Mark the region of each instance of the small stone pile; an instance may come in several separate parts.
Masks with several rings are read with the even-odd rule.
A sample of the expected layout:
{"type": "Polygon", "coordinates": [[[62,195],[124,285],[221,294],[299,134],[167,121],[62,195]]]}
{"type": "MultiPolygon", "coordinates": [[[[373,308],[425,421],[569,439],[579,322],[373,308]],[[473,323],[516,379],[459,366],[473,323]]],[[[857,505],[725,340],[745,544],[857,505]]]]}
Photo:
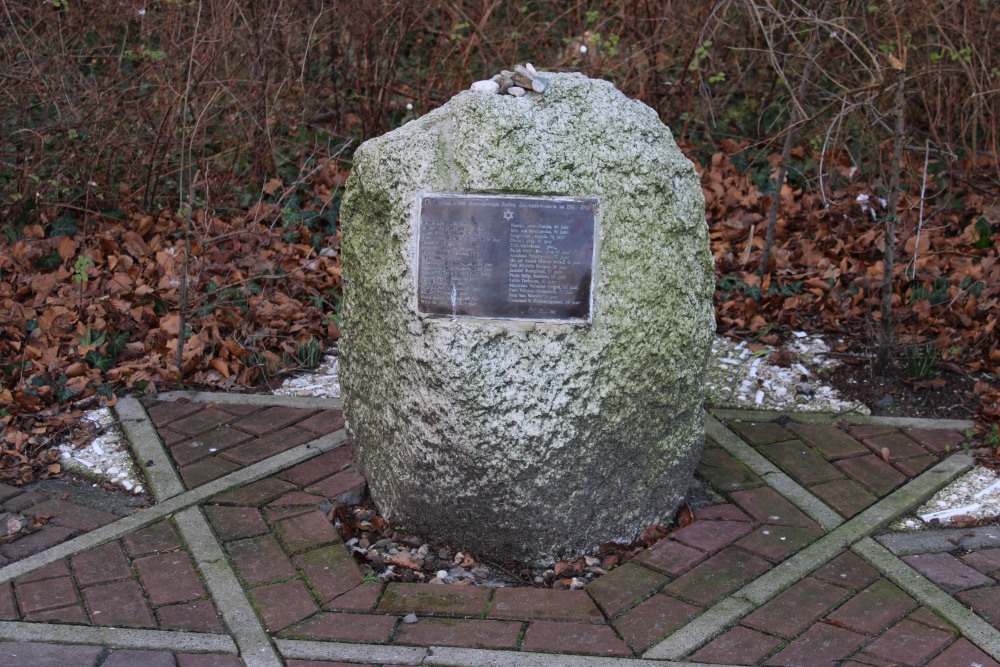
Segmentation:
{"type": "Polygon", "coordinates": [[[481,585],[496,587],[523,584],[515,577],[497,568],[481,563],[472,555],[443,546],[435,546],[414,535],[406,533],[402,527],[393,527],[373,510],[363,506],[346,507],[333,505],[328,512],[344,538],[347,546],[365,574],[372,573],[384,581],[425,582],[436,584],[481,585]]]}
{"type": "Polygon", "coordinates": [[[475,91],[491,94],[508,94],[515,97],[524,97],[528,91],[543,93],[547,90],[549,83],[547,79],[539,75],[531,62],[524,65],[516,65],[513,71],[503,70],[489,80],[478,81],[472,84],[471,89],[475,91]]]}
{"type": "Polygon", "coordinates": [[[582,556],[554,563],[552,567],[535,569],[515,564],[500,565],[480,562],[473,554],[427,541],[406,531],[404,527],[391,525],[371,507],[369,498],[361,504],[351,506],[327,501],[319,506],[340,532],[348,548],[366,576],[376,576],[385,582],[420,582],[434,584],[470,585],[493,587],[530,586],[542,588],[578,590],[615,567],[625,564],[633,557],[667,536],[669,531],[659,526],[646,527],[636,542],[628,545],[611,543],[604,545],[593,555],[582,556]]]}

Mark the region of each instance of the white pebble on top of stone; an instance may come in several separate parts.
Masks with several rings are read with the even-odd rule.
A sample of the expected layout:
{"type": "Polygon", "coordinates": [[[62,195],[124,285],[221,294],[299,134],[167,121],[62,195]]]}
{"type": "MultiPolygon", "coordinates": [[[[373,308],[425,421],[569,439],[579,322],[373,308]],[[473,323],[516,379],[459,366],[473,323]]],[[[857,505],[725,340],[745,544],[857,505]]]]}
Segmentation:
{"type": "Polygon", "coordinates": [[[86,412],[83,419],[92,423],[98,428],[99,435],[85,447],[78,448],[66,443],[59,445],[60,455],[60,462],[64,469],[89,477],[103,480],[136,494],[141,494],[145,491],[140,481],[140,477],[124,438],[120,432],[110,411],[106,408],[86,412]]]}
{"type": "Polygon", "coordinates": [[[483,80],[472,83],[471,90],[482,93],[493,94],[498,93],[500,89],[500,84],[491,80],[483,80]]]}
{"type": "Polygon", "coordinates": [[[549,86],[549,80],[539,75],[535,67],[530,62],[524,65],[516,65],[513,70],[503,70],[494,76],[490,81],[497,84],[496,90],[482,84],[487,83],[482,81],[472,84],[472,90],[479,92],[494,92],[502,95],[506,94],[516,97],[523,97],[529,90],[540,94],[545,92],[549,86]]]}

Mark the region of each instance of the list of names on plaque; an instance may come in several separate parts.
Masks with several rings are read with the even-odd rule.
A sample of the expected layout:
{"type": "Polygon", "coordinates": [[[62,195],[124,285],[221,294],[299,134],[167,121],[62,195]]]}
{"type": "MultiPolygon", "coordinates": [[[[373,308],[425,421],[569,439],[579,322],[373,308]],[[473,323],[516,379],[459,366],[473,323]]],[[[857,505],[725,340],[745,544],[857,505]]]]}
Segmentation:
{"type": "Polygon", "coordinates": [[[465,196],[427,196],[421,203],[418,261],[418,306],[422,312],[441,315],[550,320],[579,320],[589,318],[596,202],[589,199],[465,196]]]}

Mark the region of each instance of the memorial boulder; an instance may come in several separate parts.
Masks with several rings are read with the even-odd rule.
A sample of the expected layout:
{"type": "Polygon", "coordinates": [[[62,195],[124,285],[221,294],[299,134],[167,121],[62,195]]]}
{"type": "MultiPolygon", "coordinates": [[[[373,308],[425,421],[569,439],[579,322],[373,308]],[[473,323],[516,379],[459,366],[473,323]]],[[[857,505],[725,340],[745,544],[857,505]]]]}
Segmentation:
{"type": "Polygon", "coordinates": [[[653,110],[624,96],[609,83],[574,74],[545,74],[547,90],[518,97],[475,91],[462,92],[440,108],[385,135],[365,142],[357,151],[342,208],[344,298],[340,355],[345,416],[359,467],[382,514],[409,530],[484,555],[541,564],[592,549],[607,541],[631,541],[645,525],[668,521],[684,498],[703,445],[702,383],[714,328],[711,298],[714,280],[699,178],[653,110]]]}

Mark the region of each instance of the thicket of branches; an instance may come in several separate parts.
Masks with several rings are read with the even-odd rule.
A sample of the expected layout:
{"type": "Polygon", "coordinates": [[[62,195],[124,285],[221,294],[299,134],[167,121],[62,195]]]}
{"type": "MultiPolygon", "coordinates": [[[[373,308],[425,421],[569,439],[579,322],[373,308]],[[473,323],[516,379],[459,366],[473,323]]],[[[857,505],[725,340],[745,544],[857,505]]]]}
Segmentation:
{"type": "MultiPolygon", "coordinates": [[[[473,81],[527,59],[544,68],[578,70],[607,79],[656,109],[682,139],[714,144],[724,137],[753,140],[772,152],[790,130],[818,156],[848,160],[874,180],[888,173],[884,141],[892,137],[894,61],[905,69],[906,143],[921,147],[928,141],[934,156],[980,158],[1000,149],[1000,61],[996,54],[1000,38],[994,3],[984,0],[831,0],[821,3],[786,0],[723,0],[714,4],[654,0],[544,2],[375,0],[327,3],[320,0],[162,0],[158,2],[116,0],[36,2],[1,0],[0,9],[0,119],[4,128],[0,180],[3,220],[16,227],[44,214],[174,207],[184,183],[200,170],[205,186],[198,203],[210,206],[248,206],[260,197],[263,184],[276,177],[289,182],[340,147],[391,128],[438,105],[473,81]]],[[[833,164],[800,175],[831,187],[833,164]]]]}

